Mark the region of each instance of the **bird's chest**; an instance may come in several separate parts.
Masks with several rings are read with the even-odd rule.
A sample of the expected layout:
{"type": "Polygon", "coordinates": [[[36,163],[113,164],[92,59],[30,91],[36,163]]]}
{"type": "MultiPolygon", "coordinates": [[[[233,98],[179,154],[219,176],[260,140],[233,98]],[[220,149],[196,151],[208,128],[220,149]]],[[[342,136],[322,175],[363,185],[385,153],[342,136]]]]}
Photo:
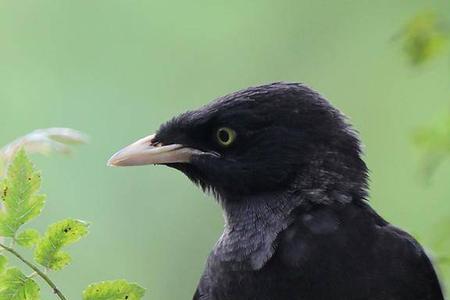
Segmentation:
{"type": "Polygon", "coordinates": [[[289,282],[292,280],[284,270],[279,265],[275,266],[267,265],[259,270],[253,270],[242,266],[242,262],[238,264],[234,263],[217,262],[209,266],[207,273],[208,290],[203,291],[209,296],[204,299],[213,300],[252,300],[256,299],[261,300],[293,300],[301,298],[292,298],[293,293],[288,293],[289,282]]]}
{"type": "MultiPolygon", "coordinates": [[[[199,299],[210,300],[256,300],[303,300],[298,290],[299,286],[303,281],[305,273],[299,271],[297,267],[293,268],[286,264],[283,257],[284,253],[279,248],[276,236],[261,238],[261,236],[254,240],[247,236],[236,241],[228,236],[223,236],[209,257],[206,269],[200,285],[201,291],[205,296],[199,299]]],[[[300,251],[298,255],[303,255],[300,251]]]]}
{"type": "Polygon", "coordinates": [[[332,214],[320,213],[319,217],[312,219],[310,215],[297,219],[295,223],[280,231],[270,239],[265,235],[254,240],[245,234],[240,234],[241,239],[235,241],[227,235],[223,236],[210,256],[201,286],[204,294],[209,296],[201,299],[210,300],[303,300],[332,299],[322,297],[324,292],[329,296],[334,291],[338,292],[333,283],[336,279],[328,278],[332,275],[341,278],[347,278],[349,274],[340,274],[342,270],[350,270],[344,267],[345,255],[340,253],[336,258],[331,255],[337,251],[334,247],[345,247],[347,239],[336,234],[339,227],[336,220],[332,214]],[[317,223],[314,219],[321,219],[317,223]]]}
{"type": "Polygon", "coordinates": [[[286,281],[283,274],[283,269],[280,264],[272,264],[271,262],[276,252],[276,235],[261,235],[257,232],[248,231],[244,232],[224,232],[208,260],[207,266],[200,285],[201,291],[205,296],[199,299],[212,300],[252,300],[256,299],[261,300],[276,300],[292,299],[292,297],[288,298],[283,298],[280,294],[286,281]]]}

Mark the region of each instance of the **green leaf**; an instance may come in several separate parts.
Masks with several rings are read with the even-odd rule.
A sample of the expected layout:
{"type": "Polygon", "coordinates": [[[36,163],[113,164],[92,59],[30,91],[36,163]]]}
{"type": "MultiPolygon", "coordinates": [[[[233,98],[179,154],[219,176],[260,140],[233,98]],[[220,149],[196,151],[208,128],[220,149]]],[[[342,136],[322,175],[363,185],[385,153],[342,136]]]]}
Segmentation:
{"type": "Polygon", "coordinates": [[[421,128],[415,132],[414,139],[415,144],[421,149],[425,152],[431,153],[446,154],[450,154],[450,111],[444,115],[440,116],[440,118],[433,122],[431,126],[421,128]]]}
{"type": "Polygon", "coordinates": [[[0,180],[3,177],[6,165],[6,161],[4,157],[2,157],[1,153],[0,155],[0,180]]]}
{"type": "Polygon", "coordinates": [[[40,187],[41,181],[40,176],[27,156],[24,150],[20,150],[16,155],[8,169],[6,178],[0,184],[0,197],[4,206],[4,210],[0,211],[0,236],[10,237],[14,237],[20,227],[40,214],[45,202],[45,196],[37,193],[40,187]]]}
{"type": "Polygon", "coordinates": [[[60,270],[71,262],[71,257],[65,252],[61,251],[62,247],[69,245],[77,241],[88,233],[88,224],[82,221],[73,219],[65,219],[49,226],[44,236],[38,241],[34,254],[35,260],[40,264],[52,270],[60,270]]]}
{"type": "Polygon", "coordinates": [[[145,289],[138,285],[134,283],[129,283],[124,280],[115,280],[113,281],[106,281],[89,285],[83,293],[83,300],[138,300],[142,298],[145,293],[145,289]]]}
{"type": "Polygon", "coordinates": [[[0,275],[0,300],[36,300],[40,299],[40,289],[36,282],[30,278],[24,275],[19,269],[15,268],[10,268],[4,273],[0,275]]]}
{"type": "Polygon", "coordinates": [[[442,17],[438,16],[435,12],[426,11],[417,15],[408,22],[401,34],[401,38],[403,43],[403,48],[412,65],[419,65],[428,61],[442,53],[445,45],[448,41],[449,36],[448,31],[448,24],[445,24],[442,17]]]}
{"type": "Polygon", "coordinates": [[[418,149],[422,152],[422,170],[426,179],[429,179],[441,162],[450,155],[450,112],[447,112],[438,118],[429,126],[420,128],[414,132],[413,140],[418,149]]]}
{"type": "Polygon", "coordinates": [[[8,260],[6,256],[0,255],[0,274],[3,273],[6,268],[6,267],[8,260]]]}
{"type": "Polygon", "coordinates": [[[19,245],[23,247],[30,248],[36,244],[40,237],[40,235],[38,231],[34,229],[27,229],[22,232],[16,237],[16,241],[19,245]]]}

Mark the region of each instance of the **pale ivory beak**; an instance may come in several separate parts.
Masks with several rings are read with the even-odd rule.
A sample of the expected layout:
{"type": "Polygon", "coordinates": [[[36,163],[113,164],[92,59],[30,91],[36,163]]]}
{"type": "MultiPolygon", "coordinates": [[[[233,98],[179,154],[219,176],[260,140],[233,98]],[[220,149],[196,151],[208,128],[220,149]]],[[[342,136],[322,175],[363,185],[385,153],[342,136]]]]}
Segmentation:
{"type": "Polygon", "coordinates": [[[109,166],[135,166],[153,164],[185,163],[189,163],[193,154],[202,154],[202,151],[184,146],[180,144],[174,144],[166,145],[156,144],[152,141],[155,135],[150,135],[139,140],[119,151],[110,158],[107,164],[109,166]]]}

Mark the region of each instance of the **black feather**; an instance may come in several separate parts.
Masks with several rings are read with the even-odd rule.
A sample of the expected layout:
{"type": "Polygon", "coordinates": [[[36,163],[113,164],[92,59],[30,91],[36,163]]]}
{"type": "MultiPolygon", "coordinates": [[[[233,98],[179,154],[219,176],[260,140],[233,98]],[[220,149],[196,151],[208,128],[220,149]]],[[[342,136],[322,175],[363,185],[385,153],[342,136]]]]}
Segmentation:
{"type": "Polygon", "coordinates": [[[325,299],[346,300],[443,300],[440,286],[432,265],[420,245],[409,235],[386,222],[371,209],[366,201],[368,188],[367,168],[361,156],[362,152],[359,138],[343,114],[317,93],[304,85],[292,83],[273,83],[236,92],[218,99],[200,109],[184,113],[161,126],[154,139],[164,144],[182,144],[214,155],[195,155],[190,163],[169,165],[183,172],[204,190],[212,192],[223,206],[226,224],[225,229],[209,258],[194,299],[215,300],[286,300],[290,299],[307,300],[325,299]],[[224,126],[236,131],[236,138],[230,146],[224,147],[217,141],[216,131],[224,126]]]}

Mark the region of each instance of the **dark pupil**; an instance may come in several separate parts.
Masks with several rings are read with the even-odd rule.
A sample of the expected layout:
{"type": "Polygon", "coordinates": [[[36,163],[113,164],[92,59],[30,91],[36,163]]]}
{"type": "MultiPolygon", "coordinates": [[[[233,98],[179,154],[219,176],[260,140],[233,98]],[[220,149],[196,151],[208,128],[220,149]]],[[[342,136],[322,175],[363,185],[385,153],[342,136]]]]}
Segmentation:
{"type": "Polygon", "coordinates": [[[230,137],[228,132],[224,130],[220,130],[219,133],[219,139],[223,142],[225,143],[228,142],[230,137]]]}

